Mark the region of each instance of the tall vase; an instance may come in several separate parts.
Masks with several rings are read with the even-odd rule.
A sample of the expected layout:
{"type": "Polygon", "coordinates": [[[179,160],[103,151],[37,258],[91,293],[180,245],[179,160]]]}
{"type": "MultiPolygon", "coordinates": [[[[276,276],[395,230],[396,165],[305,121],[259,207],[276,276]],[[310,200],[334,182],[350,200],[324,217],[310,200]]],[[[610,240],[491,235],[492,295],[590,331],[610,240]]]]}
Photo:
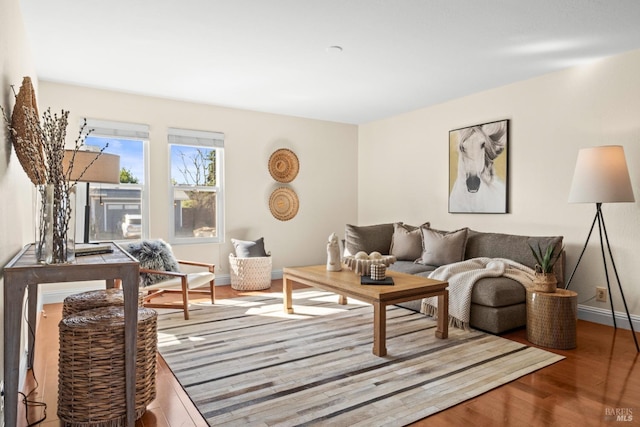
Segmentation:
{"type": "Polygon", "coordinates": [[[65,184],[45,184],[37,187],[36,215],[37,221],[35,241],[36,257],[38,262],[46,264],[71,263],[75,260],[75,217],[74,213],[75,203],[75,187],[65,184]]]}

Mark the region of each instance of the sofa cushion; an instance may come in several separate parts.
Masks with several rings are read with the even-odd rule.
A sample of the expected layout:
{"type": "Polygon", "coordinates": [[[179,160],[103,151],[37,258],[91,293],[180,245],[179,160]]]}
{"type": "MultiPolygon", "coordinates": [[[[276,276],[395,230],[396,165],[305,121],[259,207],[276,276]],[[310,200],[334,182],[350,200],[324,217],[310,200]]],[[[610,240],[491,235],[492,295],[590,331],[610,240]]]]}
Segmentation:
{"type": "Polygon", "coordinates": [[[496,277],[494,278],[483,278],[477,281],[472,289],[471,302],[480,305],[494,307],[501,307],[526,302],[526,290],[524,286],[515,280],[505,277],[496,277]]]}
{"type": "MultiPolygon", "coordinates": [[[[422,251],[422,237],[420,227],[417,227],[401,223],[394,223],[394,231],[392,237],[391,250],[390,254],[395,256],[397,260],[414,261],[421,257],[422,251]]],[[[429,227],[430,223],[424,223],[421,227],[429,227]]]]}
{"type": "MultiPolygon", "coordinates": [[[[561,251],[563,238],[562,236],[544,236],[538,237],[484,232],[480,232],[473,230],[469,230],[465,255],[465,259],[469,259],[478,257],[501,258],[510,259],[535,269],[536,262],[531,252],[529,245],[537,247],[538,243],[544,250],[551,243],[557,251],[561,251]]],[[[563,259],[561,259],[554,265],[554,271],[559,283],[564,283],[563,259]]]]}
{"type": "Polygon", "coordinates": [[[375,251],[385,255],[389,255],[394,227],[392,223],[380,224],[368,226],[359,226],[347,224],[345,228],[345,255],[354,255],[362,250],[368,254],[375,251]]]}
{"type": "Polygon", "coordinates": [[[388,267],[388,270],[395,271],[408,274],[418,275],[422,275],[423,272],[425,277],[437,267],[435,267],[421,264],[409,261],[397,261],[388,267]]]}
{"type": "Polygon", "coordinates": [[[434,266],[440,266],[457,262],[464,260],[468,229],[466,228],[450,232],[444,232],[425,227],[420,228],[422,234],[423,244],[423,251],[421,257],[418,262],[422,264],[434,266]]]}
{"type": "Polygon", "coordinates": [[[522,327],[526,325],[526,304],[524,303],[497,308],[484,306],[472,303],[470,314],[470,326],[475,329],[478,329],[495,334],[499,334],[510,330],[522,327]]]}

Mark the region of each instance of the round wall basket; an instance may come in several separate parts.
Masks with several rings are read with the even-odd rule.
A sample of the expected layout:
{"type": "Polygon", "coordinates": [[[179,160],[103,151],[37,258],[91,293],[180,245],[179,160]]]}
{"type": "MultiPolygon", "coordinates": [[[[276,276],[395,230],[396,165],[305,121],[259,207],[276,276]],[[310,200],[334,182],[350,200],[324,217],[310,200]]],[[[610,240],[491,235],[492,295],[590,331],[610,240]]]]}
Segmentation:
{"type": "Polygon", "coordinates": [[[34,122],[39,123],[37,104],[33,87],[30,77],[24,77],[18,94],[16,100],[11,119],[11,127],[16,130],[17,134],[14,140],[14,147],[19,161],[25,172],[34,185],[45,184],[46,171],[45,168],[45,157],[39,140],[27,127],[27,122],[34,122]],[[32,111],[33,117],[28,117],[24,110],[25,107],[32,111]]]}
{"type": "Polygon", "coordinates": [[[292,219],[297,214],[299,207],[299,202],[297,194],[292,189],[285,187],[280,187],[275,190],[272,193],[269,200],[269,207],[273,216],[278,220],[285,221],[292,219]]]}
{"type": "Polygon", "coordinates": [[[276,150],[270,157],[268,164],[269,171],[274,180],[283,183],[289,183],[296,177],[299,171],[299,162],[297,157],[293,151],[284,148],[276,150]]]}

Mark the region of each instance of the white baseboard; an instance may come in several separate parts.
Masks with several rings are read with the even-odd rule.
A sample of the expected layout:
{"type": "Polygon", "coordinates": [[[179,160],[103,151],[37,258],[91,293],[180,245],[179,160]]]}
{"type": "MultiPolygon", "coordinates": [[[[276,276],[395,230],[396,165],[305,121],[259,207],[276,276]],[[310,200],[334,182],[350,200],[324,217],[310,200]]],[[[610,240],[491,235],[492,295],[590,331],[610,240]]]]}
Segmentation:
{"type": "MultiPolygon", "coordinates": [[[[578,319],[606,325],[613,326],[613,317],[610,309],[605,309],[582,305],[578,305],[578,319]]],[[[615,314],[616,323],[617,327],[630,330],[630,327],[626,312],[620,312],[616,311],[615,314]]],[[[631,320],[633,323],[633,327],[636,332],[640,331],[640,316],[635,315],[631,315],[631,320]]]]}
{"type": "MultiPolygon", "coordinates": [[[[41,296],[38,308],[38,310],[41,310],[43,305],[57,303],[62,303],[67,296],[83,292],[100,289],[103,289],[99,284],[92,284],[91,285],[79,286],[75,288],[69,288],[58,290],[50,290],[45,286],[40,287],[41,296]]],[[[230,284],[230,278],[229,274],[216,274],[215,284],[221,286],[230,284]]],[[[273,280],[282,279],[282,270],[273,270],[271,276],[273,280]]]]}

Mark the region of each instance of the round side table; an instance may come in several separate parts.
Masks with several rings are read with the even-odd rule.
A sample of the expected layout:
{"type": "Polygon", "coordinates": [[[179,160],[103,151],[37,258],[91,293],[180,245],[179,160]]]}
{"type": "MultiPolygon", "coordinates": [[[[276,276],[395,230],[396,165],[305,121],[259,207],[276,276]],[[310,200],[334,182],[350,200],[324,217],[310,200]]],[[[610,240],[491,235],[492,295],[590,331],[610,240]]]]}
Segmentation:
{"type": "Polygon", "coordinates": [[[528,290],[526,303],[527,321],[527,339],[532,343],[540,346],[558,349],[572,349],[576,347],[577,294],[573,291],[558,288],[555,293],[547,293],[528,290]]]}

